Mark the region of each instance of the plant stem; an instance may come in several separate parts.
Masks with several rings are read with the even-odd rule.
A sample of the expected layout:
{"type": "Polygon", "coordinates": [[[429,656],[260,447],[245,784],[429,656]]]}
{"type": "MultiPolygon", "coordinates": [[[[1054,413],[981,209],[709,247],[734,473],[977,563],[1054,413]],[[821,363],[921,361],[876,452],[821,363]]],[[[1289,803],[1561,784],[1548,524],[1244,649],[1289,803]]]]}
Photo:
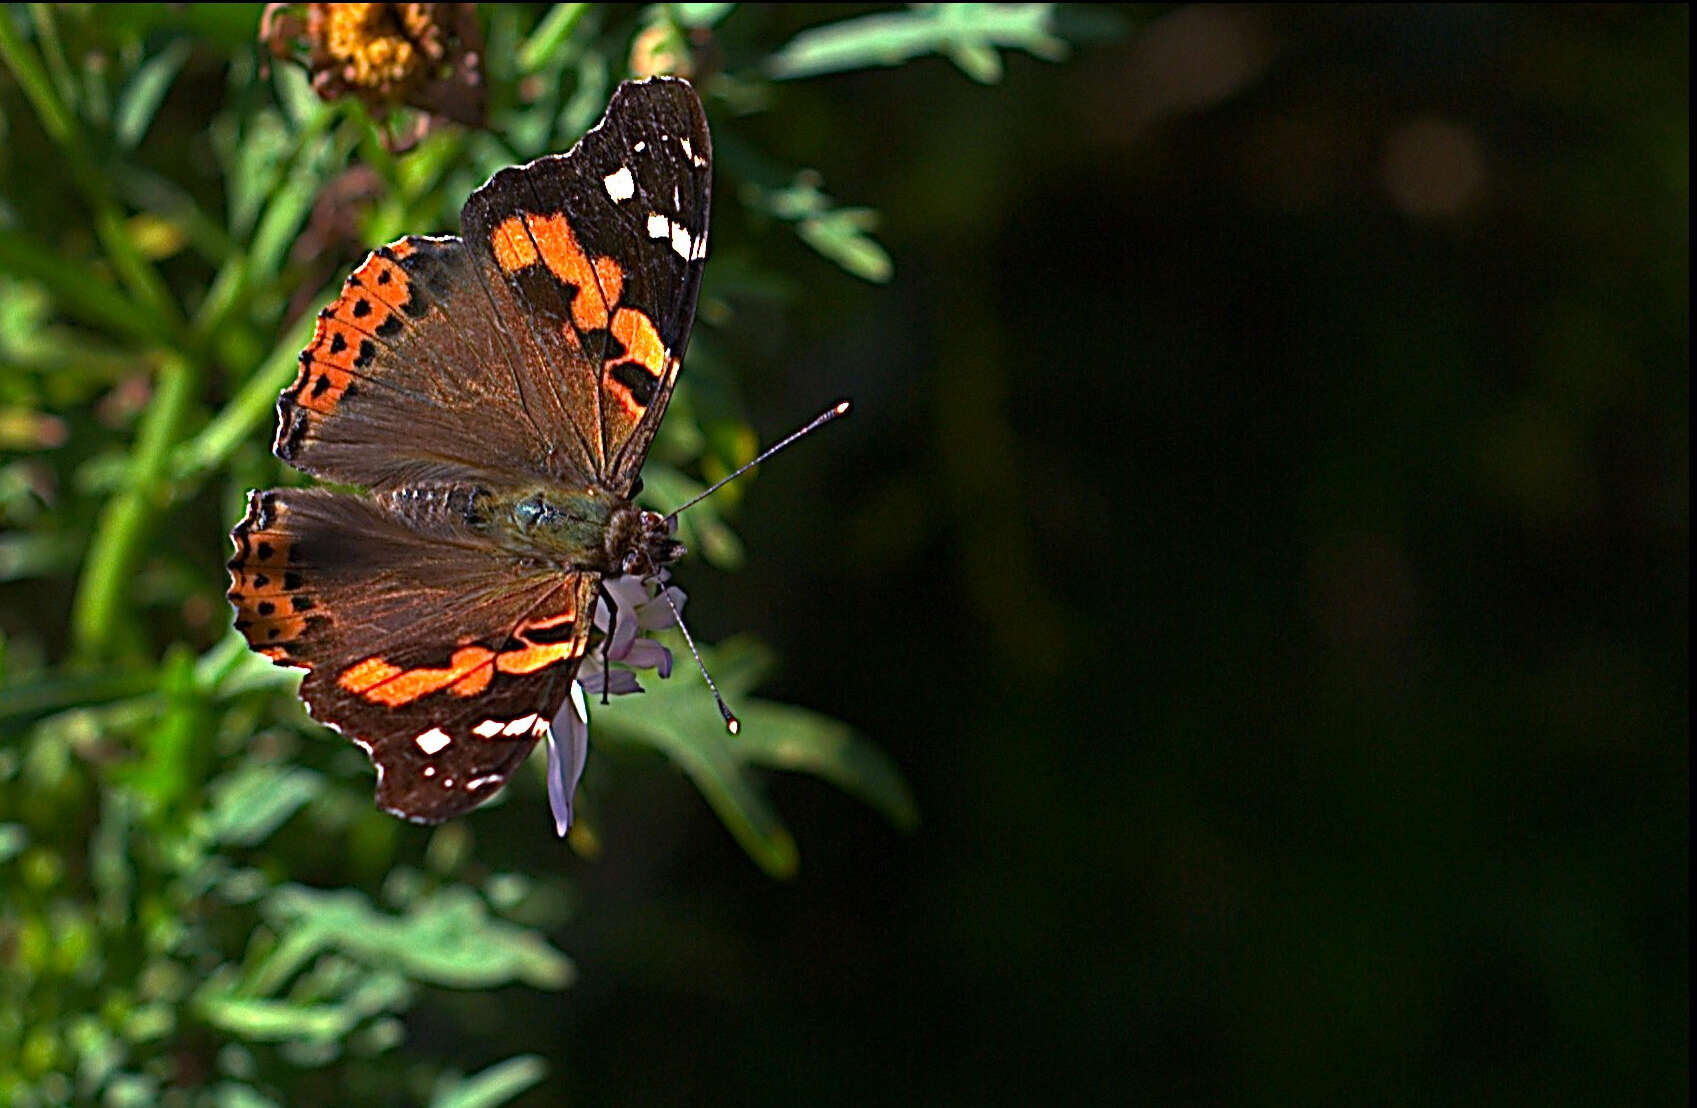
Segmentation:
{"type": "Polygon", "coordinates": [[[167,354],[158,374],[154,393],[139,429],[126,488],[111,499],[100,515],[72,608],[73,655],[84,664],[102,659],[111,654],[121,619],[130,613],[128,600],[144,544],[152,524],[171,499],[169,464],[173,445],[195,394],[198,374],[186,358],[167,354]]]}

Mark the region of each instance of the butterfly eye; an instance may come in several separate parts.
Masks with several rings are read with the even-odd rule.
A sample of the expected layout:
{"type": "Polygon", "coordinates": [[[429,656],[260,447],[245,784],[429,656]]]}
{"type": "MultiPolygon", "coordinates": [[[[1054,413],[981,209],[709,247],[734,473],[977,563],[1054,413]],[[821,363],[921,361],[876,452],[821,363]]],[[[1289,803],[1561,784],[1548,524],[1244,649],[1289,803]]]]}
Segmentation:
{"type": "Polygon", "coordinates": [[[520,526],[527,530],[532,529],[544,514],[545,508],[540,496],[532,496],[517,503],[513,509],[514,515],[520,526]]]}

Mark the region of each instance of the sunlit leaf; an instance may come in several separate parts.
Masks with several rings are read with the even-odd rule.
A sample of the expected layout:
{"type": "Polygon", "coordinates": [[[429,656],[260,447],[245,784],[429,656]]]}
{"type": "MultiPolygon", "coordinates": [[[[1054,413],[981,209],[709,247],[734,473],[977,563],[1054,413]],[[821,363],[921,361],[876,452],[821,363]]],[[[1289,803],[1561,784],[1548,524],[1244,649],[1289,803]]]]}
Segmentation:
{"type": "Polygon", "coordinates": [[[1001,66],[996,47],[1020,49],[1046,60],[1058,60],[1066,54],[1066,44],[1051,33],[1053,4],[927,4],[902,12],[883,13],[850,19],[801,32],[768,59],[767,72],[776,79],[791,79],[864,68],[896,65],[931,54],[949,57],[973,79],[987,83],[1000,78],[1001,66]]]}
{"type": "Polygon", "coordinates": [[[117,144],[126,150],[136,147],[145,135],[175,77],[192,52],[192,42],[187,39],[178,39],[140,66],[118,98],[113,129],[117,144]]]}
{"type": "Polygon", "coordinates": [[[544,1059],[534,1055],[519,1055],[495,1064],[473,1075],[461,1078],[445,1076],[438,1081],[429,1103],[432,1108],[487,1108],[507,1102],[540,1082],[548,1074],[544,1059]]]}
{"type": "Polygon", "coordinates": [[[680,661],[670,678],[649,680],[639,703],[613,702],[606,707],[592,706],[591,737],[609,735],[657,748],[686,773],[751,858],[776,877],[792,875],[797,865],[796,846],[747,767],[768,766],[816,773],[883,811],[897,826],[910,827],[917,820],[911,795],[895,768],[842,725],[811,712],[755,699],[750,694],[772,665],[769,653],[749,639],[739,638],[701,652],[723,695],[744,722],[738,735],[729,734],[714,709],[710,694],[690,666],[681,641],[674,645],[680,661]],[[752,743],[748,737],[758,727],[763,735],[752,743]]]}
{"type": "Polygon", "coordinates": [[[422,981],[462,988],[482,988],[520,980],[541,988],[563,988],[574,974],[570,962],[538,935],[491,916],[484,902],[471,889],[452,887],[417,902],[402,916],[380,912],[362,895],[351,890],[316,890],[297,885],[280,888],[265,904],[266,913],[295,943],[341,952],[371,967],[386,966],[422,981]]]}
{"type": "Polygon", "coordinates": [[[278,827],[321,790],[324,782],[319,775],[300,767],[269,765],[249,765],[222,779],[213,791],[210,816],[212,834],[220,841],[235,846],[251,846],[263,841],[278,827]]]}

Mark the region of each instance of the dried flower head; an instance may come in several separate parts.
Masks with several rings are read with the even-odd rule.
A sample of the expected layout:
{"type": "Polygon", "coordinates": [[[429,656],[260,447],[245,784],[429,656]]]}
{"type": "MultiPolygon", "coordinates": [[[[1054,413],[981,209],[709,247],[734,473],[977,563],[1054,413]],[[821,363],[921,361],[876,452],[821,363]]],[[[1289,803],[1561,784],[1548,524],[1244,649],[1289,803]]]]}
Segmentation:
{"type": "Polygon", "coordinates": [[[483,40],[473,4],[401,3],[268,4],[261,21],[260,40],[275,58],[297,62],[307,68],[314,90],[326,100],[357,96],[377,115],[405,106],[472,126],[483,126],[485,101],[481,67],[483,40]]]}

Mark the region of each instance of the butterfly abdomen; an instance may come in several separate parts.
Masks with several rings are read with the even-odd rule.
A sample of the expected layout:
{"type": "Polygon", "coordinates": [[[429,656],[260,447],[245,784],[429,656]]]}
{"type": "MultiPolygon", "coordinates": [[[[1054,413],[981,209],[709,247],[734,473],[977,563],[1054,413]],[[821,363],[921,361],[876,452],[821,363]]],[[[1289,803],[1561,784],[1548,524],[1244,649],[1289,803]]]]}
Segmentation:
{"type": "Polygon", "coordinates": [[[408,485],[385,492],[378,497],[398,515],[420,530],[428,531],[443,525],[454,527],[468,526],[475,530],[484,531],[488,529],[492,496],[488,489],[472,484],[408,485]]]}

